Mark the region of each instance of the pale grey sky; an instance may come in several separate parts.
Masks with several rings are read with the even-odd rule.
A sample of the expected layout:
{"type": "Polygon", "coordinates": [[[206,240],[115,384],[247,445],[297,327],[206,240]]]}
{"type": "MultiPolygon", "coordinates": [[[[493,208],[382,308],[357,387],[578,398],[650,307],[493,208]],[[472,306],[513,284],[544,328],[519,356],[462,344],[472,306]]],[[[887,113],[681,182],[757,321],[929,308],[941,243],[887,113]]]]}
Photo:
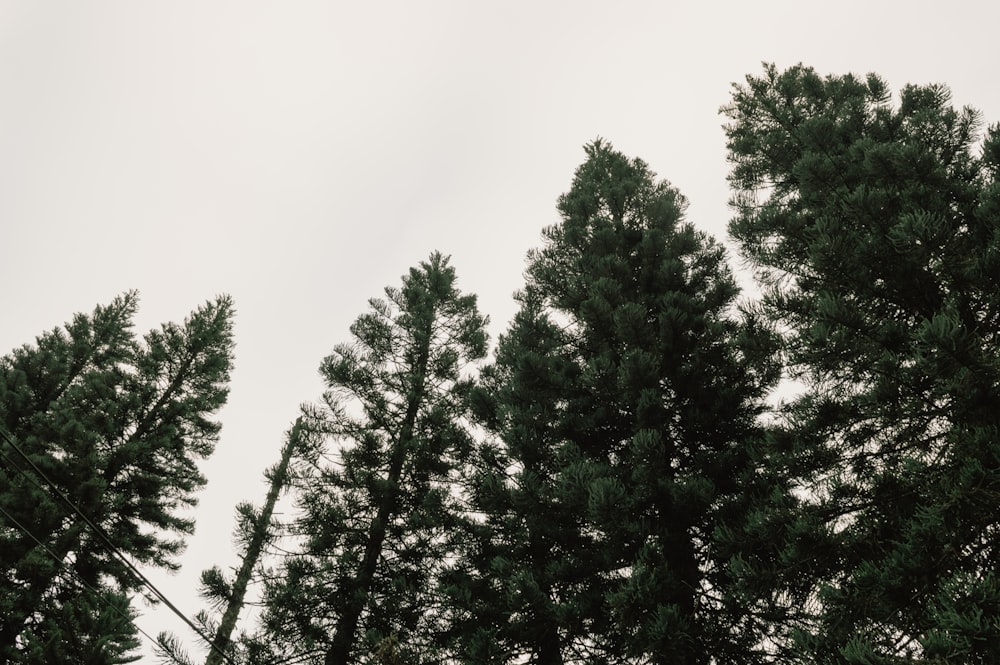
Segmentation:
{"type": "MultiPolygon", "coordinates": [[[[879,72],[895,90],[907,83],[947,83],[957,103],[978,107],[987,122],[1000,122],[999,45],[1000,4],[993,2],[789,2],[390,1],[365,3],[305,1],[0,1],[0,354],[132,287],[141,291],[140,331],[183,316],[217,293],[230,293],[236,300],[236,367],[220,445],[205,469],[209,482],[179,575],[150,574],[189,616],[202,607],[194,592],[203,567],[235,564],[229,541],[237,501],[263,499],[262,470],[273,462],[298,405],[321,394],[317,367],[372,297],[435,249],[451,255],[463,290],[475,292],[498,333],[514,310],[510,294],[521,285],[524,253],[538,244],[542,227],[556,222],[555,199],[568,188],[585,143],[601,135],[626,153],[641,157],[690,199],[689,220],[722,240],[729,217],[724,138],[718,108],[727,102],[731,85],[770,60],[783,67],[802,62],[824,73],[879,72]]],[[[190,639],[182,624],[164,611],[154,611],[138,622],[151,635],[165,628],[190,639]]]]}

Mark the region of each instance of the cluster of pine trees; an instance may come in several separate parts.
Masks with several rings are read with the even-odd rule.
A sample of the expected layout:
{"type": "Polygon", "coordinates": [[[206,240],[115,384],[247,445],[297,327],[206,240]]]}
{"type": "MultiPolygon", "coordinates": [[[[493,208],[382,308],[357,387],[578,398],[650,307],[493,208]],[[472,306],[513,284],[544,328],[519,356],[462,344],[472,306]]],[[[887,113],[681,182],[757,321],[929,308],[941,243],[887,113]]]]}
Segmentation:
{"type": "MultiPolygon", "coordinates": [[[[770,67],[738,86],[725,109],[734,213],[729,232],[757,278],[761,296],[743,301],[722,246],[684,220],[685,200],[677,190],[603,141],[591,143],[541,247],[529,253],[518,311],[488,358],[487,322],[445,258],[436,252],[371,304],[320,367],[328,389],[290,428],[263,507],[238,507],[239,570],[204,572],[203,593],[214,603],[196,618],[210,664],[487,663],[853,664],[1000,663],[1000,127],[981,133],[978,113],[953,108],[945,86],[905,87],[894,102],[883,80],[770,67]],[[252,584],[259,590],[257,619],[235,630],[252,584]],[[295,502],[294,516],[279,523],[272,516],[282,494],[295,502]]],[[[176,515],[203,483],[195,461],[210,453],[219,428],[209,417],[223,402],[231,354],[231,302],[223,297],[138,342],[129,328],[136,297],[131,293],[0,360],[0,658],[23,663],[125,663],[138,645],[128,598],[142,589],[128,562],[170,566],[192,524],[176,515]]],[[[174,636],[161,634],[158,647],[165,662],[192,663],[174,636]]]]}

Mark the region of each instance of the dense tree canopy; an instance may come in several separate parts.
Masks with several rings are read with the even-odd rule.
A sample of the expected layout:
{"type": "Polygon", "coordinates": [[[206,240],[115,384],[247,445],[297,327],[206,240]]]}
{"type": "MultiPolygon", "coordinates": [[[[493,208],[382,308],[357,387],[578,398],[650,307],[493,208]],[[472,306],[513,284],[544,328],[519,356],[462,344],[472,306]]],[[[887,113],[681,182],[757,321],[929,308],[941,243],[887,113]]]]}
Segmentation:
{"type": "Polygon", "coordinates": [[[725,109],[737,215],[730,229],[764,285],[763,311],[783,329],[786,363],[806,387],[774,432],[788,472],[807,498],[796,523],[815,527],[805,549],[786,533],[792,564],[783,574],[797,602],[812,607],[795,637],[803,662],[893,663],[905,658],[942,657],[950,662],[985,663],[1000,659],[1000,592],[994,564],[1000,556],[997,515],[1000,480],[1000,185],[997,181],[1000,136],[994,127],[978,145],[979,115],[970,109],[953,109],[945,86],[905,86],[894,105],[886,84],[875,75],[822,77],[804,66],[782,72],[771,66],[736,89],[732,104],[725,109]]]}
{"type": "Polygon", "coordinates": [[[225,296],[198,308],[182,325],[168,323],[137,341],[131,326],[139,298],[129,292],[88,315],[78,315],[63,329],[56,329],[0,359],[0,488],[0,654],[7,660],[51,662],[51,644],[96,649],[86,662],[115,662],[121,651],[136,646],[124,594],[141,586],[120,553],[139,563],[170,567],[195,523],[180,510],[195,505],[195,492],[205,484],[196,462],[212,452],[220,426],[209,418],[226,400],[232,345],[232,302],[225,296]]]}

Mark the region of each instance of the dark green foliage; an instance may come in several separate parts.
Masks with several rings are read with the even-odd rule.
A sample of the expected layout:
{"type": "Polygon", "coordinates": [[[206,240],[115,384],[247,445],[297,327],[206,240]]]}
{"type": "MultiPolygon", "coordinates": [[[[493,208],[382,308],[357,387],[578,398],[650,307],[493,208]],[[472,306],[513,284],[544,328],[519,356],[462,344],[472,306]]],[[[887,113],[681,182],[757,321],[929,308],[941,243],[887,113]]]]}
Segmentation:
{"type": "Polygon", "coordinates": [[[464,372],[486,353],[485,319],[476,310],[476,298],[457,291],[454,268],[437,252],[403,278],[402,288],[386,288],[386,299],[371,299],[371,311],[360,316],[350,328],[355,342],[337,346],[320,368],[329,388],[320,407],[307,409],[306,426],[315,434],[324,435],[312,446],[299,451],[293,465],[293,488],[302,514],[293,526],[296,537],[284,546],[296,551],[285,559],[266,591],[267,610],[259,648],[328,664],[371,662],[389,655],[384,646],[392,642],[391,655],[405,662],[439,662],[433,636],[440,628],[434,584],[450,546],[456,513],[453,485],[474,444],[463,422],[470,383],[464,372]]]}
{"type": "Polygon", "coordinates": [[[758,619],[730,597],[729,561],[737,555],[725,533],[742,532],[751,504],[769,491],[752,453],[762,437],[755,424],[764,393],[776,377],[767,330],[749,320],[739,321],[733,306],[737,291],[721,247],[681,220],[685,204],[678,192],[656,178],[640,160],[629,160],[600,141],[586,147],[588,159],[578,170],[571,190],[558,201],[563,223],[545,230],[546,246],[530,254],[526,288],[519,296],[522,308],[500,343],[495,364],[484,372],[480,414],[501,445],[482,454],[474,502],[486,521],[470,525],[477,544],[469,547],[466,566],[455,571],[453,595],[467,602],[467,624],[460,638],[468,662],[627,662],[687,663],[752,662],[763,630],[758,619]]]}
{"type": "Polygon", "coordinates": [[[57,490],[99,527],[119,550],[138,563],[170,567],[194,523],[178,511],[195,503],[194,493],[205,483],[196,462],[211,453],[220,427],[208,417],[225,403],[231,356],[231,301],[225,296],[196,310],[182,325],[168,323],[137,341],[131,327],[138,296],[130,292],[88,316],[78,315],[65,327],[39,336],[35,346],[23,346],[0,360],[0,429],[11,438],[0,442],[0,487],[0,655],[17,659],[28,634],[42,644],[53,638],[45,631],[85,614],[76,604],[90,597],[82,589],[111,589],[113,602],[120,603],[119,594],[139,588],[137,580],[74,511],[58,498],[57,490]],[[49,486],[32,464],[56,486],[49,486]]]}
{"type": "Polygon", "coordinates": [[[559,662],[562,650],[559,629],[573,625],[576,639],[587,636],[580,610],[587,600],[570,598],[571,593],[600,598],[599,581],[592,575],[598,568],[589,555],[594,538],[581,534],[574,508],[560,504],[555,481],[560,467],[555,427],[561,397],[557,389],[574,367],[556,356],[561,331],[527,301],[500,342],[495,364],[483,370],[483,388],[476,396],[485,427],[503,436],[502,448],[486,445],[480,452],[471,500],[473,517],[464,523],[463,559],[448,574],[446,589],[456,609],[453,619],[453,640],[462,662],[506,663],[525,653],[534,657],[536,662],[559,662]]]}
{"type": "Polygon", "coordinates": [[[773,527],[787,558],[756,570],[775,583],[775,597],[811,610],[794,633],[802,662],[893,663],[916,657],[966,663],[993,663],[1000,657],[1000,598],[995,578],[1000,549],[998,515],[1000,479],[1000,185],[997,181],[998,134],[994,128],[977,147],[978,113],[953,109],[944,86],[907,86],[892,105],[887,85],[875,75],[822,77],[804,66],[780,72],[770,65],[762,77],[749,77],[725,110],[737,214],[730,229],[766,287],[762,308],[783,329],[787,367],[804,382],[804,393],[790,405],[773,438],[786,473],[800,488],[803,502],[785,528],[773,527]]]}
{"type": "Polygon", "coordinates": [[[139,660],[139,655],[129,655],[141,646],[136,629],[133,623],[135,613],[130,606],[128,597],[123,594],[111,591],[81,588],[70,581],[59,591],[64,598],[50,598],[43,601],[43,608],[39,613],[43,618],[39,623],[23,633],[18,663],[45,665],[121,665],[139,660]]]}

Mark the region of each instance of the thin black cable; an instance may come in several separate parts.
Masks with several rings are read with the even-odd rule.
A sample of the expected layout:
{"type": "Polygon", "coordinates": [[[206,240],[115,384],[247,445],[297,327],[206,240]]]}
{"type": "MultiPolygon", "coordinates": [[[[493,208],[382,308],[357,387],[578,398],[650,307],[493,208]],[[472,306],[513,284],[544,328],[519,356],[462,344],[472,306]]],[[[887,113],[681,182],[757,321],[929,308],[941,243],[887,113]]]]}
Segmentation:
{"type": "MultiPolygon", "coordinates": [[[[107,599],[102,596],[100,591],[89,583],[80,575],[78,571],[71,571],[76,573],[76,578],[81,584],[94,593],[97,598],[108,607],[132,624],[135,629],[154,644],[158,644],[156,640],[135,623],[135,617],[124,612],[119,608],[111,604],[107,599]]],[[[60,568],[65,568],[65,563],[40,540],[15,518],[0,505],[0,512],[21,531],[34,541],[39,547],[53,559],[60,568]]],[[[4,453],[3,457],[9,460],[4,453]]]]}
{"type": "Polygon", "coordinates": [[[32,468],[38,476],[46,482],[64,504],[82,520],[106,546],[147,589],[168,608],[183,621],[204,641],[208,644],[210,649],[217,651],[224,660],[231,665],[237,665],[234,661],[201,631],[199,627],[184,614],[125,556],[102,530],[69,499],[23,451],[6,432],[0,431],[0,433],[7,442],[32,468]]]}

